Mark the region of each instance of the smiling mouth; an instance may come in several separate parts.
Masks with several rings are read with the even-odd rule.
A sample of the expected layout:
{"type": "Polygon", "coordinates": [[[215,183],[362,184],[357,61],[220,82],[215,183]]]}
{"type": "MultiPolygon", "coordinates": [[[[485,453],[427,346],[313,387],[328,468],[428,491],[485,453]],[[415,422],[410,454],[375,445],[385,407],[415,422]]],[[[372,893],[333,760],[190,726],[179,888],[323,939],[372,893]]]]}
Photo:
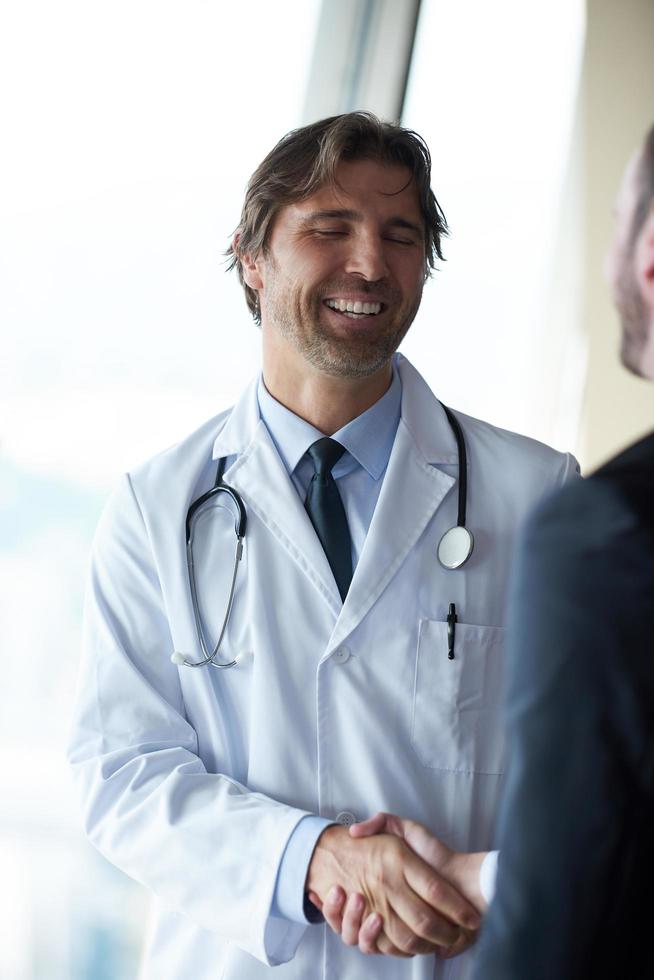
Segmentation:
{"type": "Polygon", "coordinates": [[[378,302],[373,302],[353,301],[338,299],[328,299],[323,302],[328,308],[334,312],[341,314],[353,319],[357,319],[372,318],[378,315],[386,309],[385,304],[378,302]]]}

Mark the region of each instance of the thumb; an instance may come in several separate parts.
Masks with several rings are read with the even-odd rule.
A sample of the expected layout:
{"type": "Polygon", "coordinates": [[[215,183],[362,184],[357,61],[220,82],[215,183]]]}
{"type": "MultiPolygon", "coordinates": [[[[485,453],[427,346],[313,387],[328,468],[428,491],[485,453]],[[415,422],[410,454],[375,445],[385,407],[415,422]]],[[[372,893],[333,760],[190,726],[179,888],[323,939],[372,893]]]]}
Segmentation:
{"type": "Polygon", "coordinates": [[[364,821],[352,824],[349,829],[350,836],[356,838],[369,837],[380,833],[387,832],[387,822],[390,815],[383,812],[380,812],[364,821]]]}
{"type": "Polygon", "coordinates": [[[389,813],[383,812],[379,812],[372,817],[365,821],[351,825],[349,829],[351,837],[366,837],[383,833],[393,835],[403,839],[407,839],[406,827],[413,822],[389,813]]]}
{"type": "Polygon", "coordinates": [[[410,848],[429,865],[442,873],[445,872],[453,854],[450,848],[432,834],[420,823],[408,819],[402,821],[403,827],[403,837],[410,848]]]}

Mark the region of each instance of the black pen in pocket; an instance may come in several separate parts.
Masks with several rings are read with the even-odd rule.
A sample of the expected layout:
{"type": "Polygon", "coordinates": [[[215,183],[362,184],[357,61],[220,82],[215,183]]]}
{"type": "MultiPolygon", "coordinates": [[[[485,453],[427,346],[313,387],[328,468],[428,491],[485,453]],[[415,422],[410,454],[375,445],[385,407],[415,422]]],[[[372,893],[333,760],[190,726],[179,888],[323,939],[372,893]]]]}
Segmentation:
{"type": "Polygon", "coordinates": [[[453,660],[455,656],[454,652],[455,636],[455,625],[457,621],[456,609],[454,603],[450,603],[447,618],[448,648],[448,659],[453,660]]]}

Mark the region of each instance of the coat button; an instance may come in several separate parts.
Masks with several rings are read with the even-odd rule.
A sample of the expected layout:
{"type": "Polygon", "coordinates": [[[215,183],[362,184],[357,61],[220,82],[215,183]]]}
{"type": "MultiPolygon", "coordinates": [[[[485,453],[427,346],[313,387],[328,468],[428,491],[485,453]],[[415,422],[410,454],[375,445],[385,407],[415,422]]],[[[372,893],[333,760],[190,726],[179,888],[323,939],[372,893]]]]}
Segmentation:
{"type": "Polygon", "coordinates": [[[357,822],[357,819],[355,815],[349,811],[341,811],[336,817],[336,822],[343,826],[348,827],[357,822]]]}
{"type": "Polygon", "coordinates": [[[333,657],[334,661],[339,664],[344,664],[349,660],[350,656],[350,652],[347,647],[340,647],[334,652],[333,657]]]}

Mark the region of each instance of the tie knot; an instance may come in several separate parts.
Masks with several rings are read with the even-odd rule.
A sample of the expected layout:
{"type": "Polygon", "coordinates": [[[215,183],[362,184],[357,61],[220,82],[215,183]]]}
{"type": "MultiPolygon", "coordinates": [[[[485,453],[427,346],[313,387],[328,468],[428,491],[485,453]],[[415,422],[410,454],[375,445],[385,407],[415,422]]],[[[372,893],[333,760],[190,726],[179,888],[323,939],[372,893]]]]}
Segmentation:
{"type": "Polygon", "coordinates": [[[307,453],[313,462],[316,474],[322,478],[330,474],[333,467],[345,451],[345,447],[336,441],[328,437],[325,437],[318,440],[309,447],[307,453]]]}

